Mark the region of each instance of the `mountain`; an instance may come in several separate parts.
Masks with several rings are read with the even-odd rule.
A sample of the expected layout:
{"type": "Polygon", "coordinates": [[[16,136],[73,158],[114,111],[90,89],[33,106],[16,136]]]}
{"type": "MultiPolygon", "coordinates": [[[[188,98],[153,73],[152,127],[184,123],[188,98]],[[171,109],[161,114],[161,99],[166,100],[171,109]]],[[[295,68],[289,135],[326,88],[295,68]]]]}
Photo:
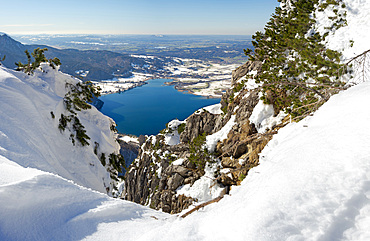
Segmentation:
{"type": "Polygon", "coordinates": [[[65,73],[75,76],[83,76],[85,80],[95,80],[97,81],[111,79],[115,77],[127,77],[131,76],[133,71],[154,74],[152,73],[163,74],[163,65],[172,60],[164,58],[149,58],[145,59],[108,51],[101,50],[97,51],[93,50],[84,50],[84,51],[73,49],[59,49],[44,45],[24,45],[5,34],[0,35],[0,52],[1,56],[7,55],[3,64],[9,68],[16,68],[15,63],[21,62],[23,63],[27,61],[24,51],[27,50],[31,53],[35,48],[46,48],[49,50],[44,54],[48,58],[52,58],[56,57],[60,59],[62,64],[60,70],[65,73]],[[88,73],[85,75],[80,75],[79,72],[88,73]]]}
{"type": "MultiPolygon", "coordinates": [[[[124,197],[145,205],[119,200],[75,184],[54,174],[45,172],[48,161],[56,160],[69,151],[77,155],[88,154],[92,159],[94,150],[93,146],[73,148],[66,133],[52,132],[52,139],[48,140],[45,133],[56,128],[58,123],[50,115],[50,109],[59,116],[64,109],[59,106],[65,93],[65,85],[52,81],[54,73],[61,80],[67,76],[49,69],[45,72],[39,71],[35,77],[1,67],[0,164],[0,240],[230,240],[369,240],[370,210],[369,162],[370,130],[367,126],[370,120],[368,56],[369,22],[370,4],[367,0],[335,2],[331,1],[283,0],[263,33],[257,33],[255,59],[233,73],[233,87],[224,95],[220,104],[203,108],[184,120],[172,120],[159,135],[148,137],[140,149],[139,156],[126,171],[124,197]],[[288,74],[280,85],[270,79],[256,83],[261,76],[272,76],[279,80],[284,77],[278,73],[288,74]],[[302,101],[316,100],[292,109],[286,109],[300,104],[291,94],[298,90],[302,101]],[[283,95],[294,102],[275,103],[283,95]],[[294,87],[281,88],[289,80],[294,87]],[[62,153],[55,150],[60,146],[67,151],[62,153]],[[26,165],[29,160],[40,165],[26,165]],[[267,58],[260,62],[260,56],[267,58]],[[316,76],[316,70],[323,75],[316,76]]],[[[90,118],[88,112],[77,113],[93,140],[112,140],[104,135],[98,138],[104,124],[100,119],[90,118]]],[[[81,172],[73,168],[72,174],[82,179],[81,172]]],[[[95,156],[91,167],[94,171],[99,161],[95,156]]],[[[70,163],[87,160],[82,157],[70,163]]]]}

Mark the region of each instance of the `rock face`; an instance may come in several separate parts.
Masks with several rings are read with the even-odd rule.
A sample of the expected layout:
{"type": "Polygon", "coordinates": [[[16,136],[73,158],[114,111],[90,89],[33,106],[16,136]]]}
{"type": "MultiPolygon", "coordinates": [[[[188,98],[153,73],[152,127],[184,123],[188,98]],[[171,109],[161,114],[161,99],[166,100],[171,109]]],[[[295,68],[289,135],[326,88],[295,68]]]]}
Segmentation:
{"type": "MultiPolygon", "coordinates": [[[[268,132],[262,135],[258,133],[254,125],[249,120],[254,108],[259,101],[258,91],[243,88],[237,92],[233,89],[228,90],[221,98],[221,107],[224,112],[223,114],[214,114],[204,110],[199,110],[187,118],[183,128],[167,129],[161,134],[149,137],[142,143],[137,159],[133,162],[125,176],[125,190],[123,198],[169,213],[177,213],[187,208],[194,202],[208,200],[198,200],[197,195],[178,192],[185,186],[190,189],[194,186],[198,187],[206,182],[203,180],[213,180],[203,187],[203,193],[212,193],[215,187],[223,191],[218,194],[227,193],[232,186],[240,184],[250,169],[258,164],[258,154],[268,142],[272,136],[268,132]],[[231,121],[231,116],[235,120],[231,128],[218,142],[214,152],[210,153],[205,147],[209,136],[215,136],[224,131],[225,125],[231,121]],[[167,145],[166,140],[168,133],[180,135],[180,142],[175,145],[167,145]],[[212,174],[206,169],[210,166],[214,167],[212,174]]],[[[260,65],[248,62],[233,72],[234,83],[249,71],[259,69],[260,65]]]]}
{"type": "Polygon", "coordinates": [[[126,167],[130,166],[131,164],[136,158],[137,157],[139,152],[140,146],[138,143],[130,142],[119,141],[120,147],[120,153],[123,157],[125,161],[126,167]]]}
{"type": "Polygon", "coordinates": [[[188,163],[190,165],[169,165],[173,160],[182,155],[186,155],[189,146],[181,144],[174,146],[168,146],[164,145],[164,135],[151,136],[142,146],[137,159],[131,166],[129,172],[126,173],[125,192],[124,199],[145,205],[157,209],[161,209],[166,212],[171,213],[176,213],[187,208],[193,202],[193,198],[182,195],[176,196],[176,189],[180,186],[184,185],[185,181],[194,180],[200,176],[192,170],[193,166],[188,163]]]}
{"type": "Polygon", "coordinates": [[[236,82],[237,81],[251,71],[255,71],[259,72],[261,70],[262,62],[258,61],[247,61],[245,64],[232,71],[232,84],[233,86],[236,82]]]}
{"type": "Polygon", "coordinates": [[[215,115],[209,112],[205,111],[198,113],[194,114],[187,118],[184,132],[181,133],[180,137],[180,141],[183,143],[187,143],[192,141],[201,134],[206,133],[207,135],[211,134],[220,130],[225,123],[225,119],[220,115],[215,115]]]}

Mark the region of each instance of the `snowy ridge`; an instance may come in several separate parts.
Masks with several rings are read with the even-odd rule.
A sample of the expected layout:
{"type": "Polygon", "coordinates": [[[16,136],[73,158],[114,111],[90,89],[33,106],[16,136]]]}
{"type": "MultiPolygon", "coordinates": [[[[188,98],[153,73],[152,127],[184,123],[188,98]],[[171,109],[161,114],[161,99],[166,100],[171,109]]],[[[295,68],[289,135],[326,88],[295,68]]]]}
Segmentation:
{"type": "Polygon", "coordinates": [[[63,99],[66,92],[65,83],[77,83],[77,80],[67,75],[52,69],[48,65],[43,65],[44,72],[37,70],[34,76],[0,67],[0,101],[1,105],[0,112],[0,155],[22,166],[36,168],[40,170],[56,174],[82,185],[106,193],[106,187],[110,188],[110,177],[108,172],[101,164],[97,157],[93,152],[94,140],[100,144],[100,149],[110,153],[118,151],[119,146],[109,128],[112,121],[94,108],[87,111],[81,111],[78,115],[92,141],[89,147],[73,146],[69,138],[69,133],[65,132],[61,133],[58,129],[58,120],[61,114],[65,114],[63,99]],[[56,116],[52,119],[51,111],[56,116]]]}

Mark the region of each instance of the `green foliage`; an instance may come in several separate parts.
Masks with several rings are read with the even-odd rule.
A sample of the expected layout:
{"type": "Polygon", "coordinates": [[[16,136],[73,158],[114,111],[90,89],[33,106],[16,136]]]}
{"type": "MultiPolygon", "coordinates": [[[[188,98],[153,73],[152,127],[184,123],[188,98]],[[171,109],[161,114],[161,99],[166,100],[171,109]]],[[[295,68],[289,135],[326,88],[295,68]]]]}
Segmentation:
{"type": "Polygon", "coordinates": [[[67,116],[62,113],[59,122],[58,130],[64,131],[68,125],[68,123],[72,123],[71,133],[70,138],[74,146],[76,140],[83,146],[89,145],[88,141],[90,138],[87,134],[85,128],[81,123],[77,116],[77,111],[91,109],[91,105],[87,103],[92,101],[95,95],[97,98],[100,94],[99,90],[93,86],[91,82],[87,82],[83,83],[78,83],[75,85],[66,82],[66,88],[70,90],[66,94],[63,100],[65,105],[66,110],[71,114],[67,116]]]}
{"type": "Polygon", "coordinates": [[[228,109],[228,105],[226,105],[221,109],[225,115],[226,113],[227,115],[228,109]]]}
{"type": "Polygon", "coordinates": [[[54,115],[53,111],[50,112],[52,118],[55,119],[55,113],[54,115]]]}
{"type": "Polygon", "coordinates": [[[117,130],[116,127],[115,123],[112,123],[110,127],[110,130],[115,133],[119,131],[117,130]]]}
{"type": "Polygon", "coordinates": [[[234,85],[233,92],[236,93],[240,91],[241,91],[245,84],[245,81],[243,80],[239,83],[237,83],[234,85]]]}
{"type": "Polygon", "coordinates": [[[121,154],[117,154],[111,153],[109,156],[109,162],[115,170],[117,170],[120,174],[122,171],[122,167],[126,168],[125,167],[125,161],[122,155],[121,154]]]}
{"type": "Polygon", "coordinates": [[[198,170],[202,170],[204,169],[207,162],[211,162],[212,161],[211,156],[207,149],[204,146],[206,139],[206,134],[204,131],[204,133],[195,138],[194,139],[190,144],[189,142],[190,152],[189,161],[195,165],[198,170]]]}
{"type": "Polygon", "coordinates": [[[71,119],[69,116],[64,116],[66,115],[61,114],[61,118],[60,116],[58,128],[61,131],[65,131],[66,128],[68,123],[72,120],[71,119]]]}
{"type": "Polygon", "coordinates": [[[243,181],[244,180],[246,176],[242,173],[241,173],[238,178],[239,181],[243,181]]]}
{"type": "Polygon", "coordinates": [[[98,155],[99,143],[98,142],[94,142],[94,154],[97,155],[98,155]]]}
{"type": "Polygon", "coordinates": [[[177,158],[175,155],[168,153],[165,155],[165,159],[170,163],[168,164],[172,164],[172,162],[174,162],[177,158]]]}
{"type": "Polygon", "coordinates": [[[352,40],[348,41],[350,42],[350,47],[353,47],[354,43],[354,41],[352,40]]]}
{"type": "Polygon", "coordinates": [[[20,62],[14,64],[17,66],[17,71],[23,71],[29,75],[34,73],[35,70],[39,67],[42,62],[48,62],[51,67],[55,69],[55,66],[58,66],[62,64],[58,58],[48,59],[45,57],[44,52],[47,51],[47,48],[39,49],[41,48],[35,48],[31,54],[26,50],[25,49],[25,53],[27,57],[27,64],[23,64],[20,62]],[[33,62],[31,56],[32,56],[34,60],[33,62]]]}
{"type": "Polygon", "coordinates": [[[177,130],[179,135],[180,134],[185,130],[186,123],[183,123],[179,125],[177,130]]]}
{"type": "Polygon", "coordinates": [[[72,123],[72,128],[71,132],[70,137],[71,140],[73,145],[75,145],[75,139],[77,139],[82,146],[89,145],[88,139],[89,140],[91,139],[90,138],[86,133],[85,127],[81,124],[80,120],[75,115],[71,115],[67,116],[63,114],[62,113],[59,122],[58,128],[62,133],[68,127],[68,123],[72,123]]]}
{"type": "Polygon", "coordinates": [[[89,145],[88,139],[89,141],[90,139],[90,137],[86,134],[86,130],[85,130],[83,125],[80,123],[79,119],[75,116],[74,115],[73,120],[74,122],[72,126],[74,131],[75,131],[75,136],[76,138],[82,146],[89,145]]]}
{"type": "Polygon", "coordinates": [[[90,81],[88,81],[84,83],[78,83],[75,85],[68,83],[66,83],[66,88],[67,88],[71,89],[66,94],[64,98],[65,105],[67,110],[71,111],[75,110],[79,111],[89,109],[91,109],[91,105],[87,103],[91,103],[94,97],[99,97],[100,95],[100,89],[95,87],[90,81]]]}
{"type": "MultiPolygon", "coordinates": [[[[326,37],[311,31],[315,22],[311,15],[315,9],[318,0],[298,0],[292,3],[293,8],[288,11],[278,7],[270,20],[265,27],[265,33],[257,32],[253,37],[254,52],[249,49],[244,50],[250,60],[263,61],[261,73],[256,78],[256,83],[262,83],[263,93],[262,99],[267,104],[274,104],[275,114],[280,110],[284,110],[292,115],[294,119],[311,112],[327,99],[330,95],[337,91],[334,89],[344,86],[344,83],[340,82],[339,78],[344,72],[343,66],[340,62],[340,53],[326,48],[322,41],[326,37]]],[[[328,0],[322,7],[325,8],[334,3],[338,5],[337,1],[328,0]]]]}
{"type": "Polygon", "coordinates": [[[101,153],[100,157],[100,161],[103,166],[107,165],[106,164],[106,158],[105,153],[101,153]]]}

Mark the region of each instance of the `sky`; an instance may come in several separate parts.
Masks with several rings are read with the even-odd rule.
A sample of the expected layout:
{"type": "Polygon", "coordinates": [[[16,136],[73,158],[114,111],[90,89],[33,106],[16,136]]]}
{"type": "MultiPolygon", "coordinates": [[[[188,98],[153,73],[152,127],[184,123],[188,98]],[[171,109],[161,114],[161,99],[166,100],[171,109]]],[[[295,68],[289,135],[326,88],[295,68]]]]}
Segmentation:
{"type": "Polygon", "coordinates": [[[204,34],[237,35],[249,35],[258,30],[262,30],[265,24],[278,5],[277,0],[172,0],[67,0],[61,1],[39,0],[23,0],[11,1],[7,0],[1,2],[0,19],[0,31],[9,34],[204,34]]]}

